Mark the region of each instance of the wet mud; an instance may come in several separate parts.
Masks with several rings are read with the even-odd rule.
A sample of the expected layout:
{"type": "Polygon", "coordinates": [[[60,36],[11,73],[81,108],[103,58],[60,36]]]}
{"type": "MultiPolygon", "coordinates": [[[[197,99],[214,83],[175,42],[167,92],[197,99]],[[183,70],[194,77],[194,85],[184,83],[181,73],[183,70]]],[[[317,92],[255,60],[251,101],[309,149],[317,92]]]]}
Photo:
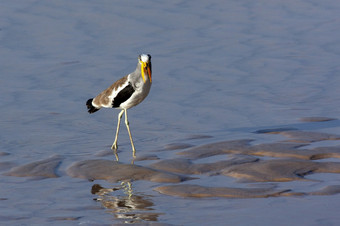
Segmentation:
{"type": "Polygon", "coordinates": [[[194,164],[191,160],[187,159],[182,159],[178,158],[178,159],[163,160],[153,164],[150,166],[159,170],[167,171],[175,173],[186,174],[195,174],[214,173],[218,172],[233,165],[240,165],[245,163],[254,162],[258,161],[258,158],[250,156],[239,155],[232,158],[228,160],[219,161],[212,163],[208,163],[194,164]]]}
{"type": "Polygon", "coordinates": [[[328,162],[318,162],[298,160],[288,159],[283,160],[269,160],[259,161],[255,163],[247,163],[241,166],[238,165],[229,167],[222,172],[222,174],[233,177],[237,178],[248,179],[253,181],[262,182],[283,182],[297,180],[304,180],[306,175],[314,173],[340,173],[340,163],[328,162]]]}
{"type": "MultiPolygon", "coordinates": [[[[321,147],[309,148],[309,145],[315,142],[340,139],[339,135],[307,131],[295,130],[270,129],[259,132],[267,135],[278,134],[290,139],[279,142],[258,144],[252,145],[254,140],[248,139],[225,141],[205,144],[198,146],[180,143],[166,145],[164,150],[159,151],[169,150],[176,151],[177,157],[172,159],[159,159],[156,151],[152,154],[139,156],[130,164],[104,159],[91,159],[74,162],[66,168],[65,173],[72,178],[82,178],[90,181],[103,180],[113,183],[130,183],[134,181],[143,180],[158,183],[154,190],[162,194],[175,196],[200,198],[205,197],[248,198],[258,198],[282,196],[311,195],[331,195],[339,193],[339,185],[333,185],[318,191],[308,192],[294,191],[294,187],[287,189],[277,189],[277,185],[268,188],[225,187],[200,186],[201,175],[212,177],[219,175],[236,179],[235,183],[240,182],[249,182],[254,187],[254,183],[273,182],[280,183],[292,181],[310,181],[309,175],[321,173],[340,174],[340,162],[333,161],[340,158],[340,146],[321,147]],[[152,162],[147,165],[139,165],[144,161],[152,162]],[[178,185],[167,185],[167,183],[175,183],[178,185]],[[333,160],[327,161],[327,157],[333,160]],[[204,159],[210,159],[207,163],[204,159]]],[[[7,176],[45,178],[54,178],[59,177],[57,170],[63,158],[59,156],[54,156],[47,159],[13,167],[14,163],[8,162],[0,162],[0,169],[12,168],[3,174],[7,176]]]]}
{"type": "Polygon", "coordinates": [[[274,197],[279,196],[284,193],[290,190],[282,190],[276,191],[273,189],[251,188],[238,188],[216,187],[208,187],[196,185],[175,185],[173,186],[164,186],[156,188],[155,190],[163,194],[178,196],[185,197],[194,197],[198,198],[209,197],[214,197],[237,198],[259,198],[274,197]]]}
{"type": "MultiPolygon", "coordinates": [[[[14,167],[8,172],[3,174],[8,176],[25,177],[29,177],[48,178],[55,178],[60,176],[56,173],[56,171],[61,162],[63,158],[59,156],[54,156],[47,159],[34,162],[14,167]]],[[[2,164],[4,163],[0,163],[0,167],[2,164]]]]}
{"type": "Polygon", "coordinates": [[[110,160],[105,160],[97,159],[95,160],[88,160],[77,162],[68,168],[67,171],[68,175],[72,177],[76,177],[91,180],[106,180],[114,182],[129,180],[135,181],[136,180],[147,180],[155,182],[164,183],[178,183],[185,180],[190,178],[171,173],[158,171],[147,167],[140,166],[133,164],[124,164],[120,163],[110,160]]]}

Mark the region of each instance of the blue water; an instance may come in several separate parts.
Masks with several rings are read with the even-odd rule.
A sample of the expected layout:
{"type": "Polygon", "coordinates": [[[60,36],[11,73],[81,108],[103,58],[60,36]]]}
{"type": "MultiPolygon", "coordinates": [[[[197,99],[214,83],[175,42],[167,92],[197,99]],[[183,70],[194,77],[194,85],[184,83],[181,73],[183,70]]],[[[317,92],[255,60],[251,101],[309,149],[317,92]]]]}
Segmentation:
{"type": "MultiPolygon", "coordinates": [[[[102,208],[100,204],[94,201],[90,191],[92,184],[87,181],[68,177],[63,171],[74,161],[95,158],[94,154],[108,149],[112,145],[118,110],[102,110],[92,116],[87,113],[85,105],[86,100],[96,95],[119,78],[133,71],[140,53],[151,53],[153,63],[153,82],[150,94],[142,104],[128,111],[130,124],[138,154],[151,154],[169,144],[182,142],[197,145],[215,141],[250,138],[260,141],[275,139],[251,132],[268,127],[287,127],[298,124],[301,117],[318,116],[338,118],[340,114],[340,63],[340,2],[335,0],[241,1],[171,1],[167,2],[151,1],[64,1],[13,0],[0,2],[0,101],[1,115],[0,152],[10,155],[0,156],[1,162],[8,161],[19,165],[50,157],[56,154],[66,157],[58,171],[61,177],[56,179],[34,180],[23,178],[1,176],[0,201],[0,220],[5,224],[100,224],[123,223],[120,219],[102,208]],[[55,220],[60,216],[73,216],[75,220],[55,220]],[[205,139],[190,139],[194,136],[212,136],[205,139]]],[[[339,195],[328,197],[260,199],[253,200],[197,199],[186,199],[164,196],[151,190],[156,184],[139,181],[134,185],[143,197],[151,197],[155,212],[160,213],[156,221],[162,223],[192,225],[203,222],[216,224],[245,225],[302,225],[335,225],[339,223],[339,195]]],[[[129,163],[131,157],[129,140],[123,124],[118,142],[121,148],[120,159],[129,163]]],[[[338,121],[331,122],[326,127],[316,126],[311,130],[340,134],[338,121]]],[[[158,156],[162,159],[175,157],[173,152],[163,152],[158,156]]]]}

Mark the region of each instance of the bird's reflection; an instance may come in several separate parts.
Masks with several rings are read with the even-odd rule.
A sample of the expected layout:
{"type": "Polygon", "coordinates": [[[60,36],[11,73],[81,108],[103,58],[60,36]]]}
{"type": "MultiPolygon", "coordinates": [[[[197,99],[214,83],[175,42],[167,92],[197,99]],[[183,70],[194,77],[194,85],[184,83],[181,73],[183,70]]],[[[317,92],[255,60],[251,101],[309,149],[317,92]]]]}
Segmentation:
{"type": "Polygon", "coordinates": [[[115,218],[123,221],[123,223],[141,223],[147,221],[157,221],[160,213],[150,212],[154,210],[152,207],[154,205],[152,201],[148,198],[138,195],[134,194],[131,182],[121,182],[119,186],[112,188],[105,188],[98,184],[94,184],[92,187],[91,193],[98,196],[94,200],[101,202],[102,206],[106,208],[108,212],[114,214],[115,218]]]}

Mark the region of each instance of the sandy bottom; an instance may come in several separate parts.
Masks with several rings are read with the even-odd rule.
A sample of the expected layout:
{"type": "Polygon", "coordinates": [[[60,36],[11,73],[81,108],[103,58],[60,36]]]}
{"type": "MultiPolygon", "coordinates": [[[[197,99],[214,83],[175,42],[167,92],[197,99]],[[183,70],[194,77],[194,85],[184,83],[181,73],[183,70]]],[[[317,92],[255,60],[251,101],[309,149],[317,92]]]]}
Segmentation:
{"type": "MultiPolygon", "coordinates": [[[[266,136],[281,135],[284,139],[278,142],[256,144],[255,140],[250,139],[230,140],[196,146],[184,143],[169,144],[162,150],[155,151],[146,155],[139,155],[130,163],[116,162],[112,153],[105,151],[96,153],[96,157],[74,162],[68,162],[66,157],[56,156],[22,165],[16,166],[14,162],[4,161],[0,162],[0,168],[5,176],[20,177],[27,177],[34,180],[66,178],[70,181],[84,179],[93,183],[91,193],[95,196],[94,200],[100,202],[102,207],[113,213],[117,219],[123,219],[126,223],[155,222],[163,213],[153,210],[153,203],[148,195],[142,195],[133,191],[133,184],[139,181],[153,182],[147,189],[158,192],[160,196],[188,197],[196,199],[211,198],[241,199],[277,197],[285,197],[289,198],[315,196],[330,196],[340,193],[340,184],[329,183],[323,175],[340,173],[340,146],[322,146],[313,147],[313,143],[325,141],[340,140],[340,135],[280,128],[259,130],[255,132],[266,136]],[[325,185],[315,189],[302,190],[303,186],[296,186],[292,181],[300,181],[304,183],[315,181],[325,185]],[[175,158],[161,159],[158,154],[165,152],[175,152],[175,158]],[[64,169],[59,166],[63,164],[68,164],[64,169]],[[104,180],[109,186],[102,185],[104,180]],[[223,186],[227,181],[229,186],[223,186]]],[[[51,221],[77,221],[81,218],[66,216],[50,217],[51,221]]],[[[10,154],[2,151],[1,156],[5,157],[10,154]]],[[[2,217],[1,219],[6,221],[11,219],[2,217]]],[[[1,200],[8,200],[6,196],[1,200]]],[[[312,118],[313,122],[318,119],[312,118]]]]}
{"type": "MultiPolygon", "coordinates": [[[[91,180],[106,180],[111,182],[145,180],[160,183],[179,183],[189,180],[200,180],[197,176],[203,174],[211,176],[222,175],[252,182],[284,182],[298,180],[308,180],[304,176],[319,173],[340,173],[340,162],[328,161],[315,161],[330,158],[340,158],[340,146],[309,148],[308,145],[316,141],[335,140],[340,140],[340,135],[294,130],[285,131],[272,129],[268,131],[260,131],[261,133],[280,134],[289,139],[280,142],[252,145],[253,140],[233,140],[207,144],[195,147],[189,147],[185,145],[177,145],[180,149],[177,154],[179,158],[160,160],[154,155],[141,156],[130,164],[121,163],[113,160],[101,159],[92,159],[75,162],[66,169],[67,176],[91,180]],[[204,163],[204,159],[219,155],[218,161],[204,163]],[[147,166],[138,165],[138,161],[154,160],[154,162],[147,166]],[[195,163],[198,159],[203,159],[199,163],[195,163]]],[[[222,197],[249,198],[288,195],[292,191],[294,195],[294,188],[283,191],[278,191],[274,188],[268,189],[251,189],[195,186],[190,184],[160,186],[154,189],[168,195],[195,197],[222,197]]],[[[14,167],[3,174],[8,176],[45,178],[58,178],[58,167],[64,159],[59,156],[52,156],[50,158],[14,167]]],[[[305,194],[327,194],[327,191],[331,190],[330,195],[336,193],[334,185],[332,189],[325,189],[321,191],[310,192],[305,194]]],[[[7,162],[0,162],[0,168],[4,168],[15,164],[7,162]]],[[[169,145],[171,151],[175,145],[169,145]]]]}

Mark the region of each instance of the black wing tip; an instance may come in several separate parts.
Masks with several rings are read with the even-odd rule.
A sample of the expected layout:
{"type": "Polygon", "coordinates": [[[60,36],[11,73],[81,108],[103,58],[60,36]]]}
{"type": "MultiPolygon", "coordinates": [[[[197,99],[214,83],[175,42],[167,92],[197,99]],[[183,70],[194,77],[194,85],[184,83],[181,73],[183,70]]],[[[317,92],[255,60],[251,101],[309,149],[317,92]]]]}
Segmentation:
{"type": "Polygon", "coordinates": [[[100,109],[95,108],[92,104],[93,98],[88,100],[87,100],[86,104],[88,111],[88,113],[92,114],[93,113],[99,110],[100,109]]]}

